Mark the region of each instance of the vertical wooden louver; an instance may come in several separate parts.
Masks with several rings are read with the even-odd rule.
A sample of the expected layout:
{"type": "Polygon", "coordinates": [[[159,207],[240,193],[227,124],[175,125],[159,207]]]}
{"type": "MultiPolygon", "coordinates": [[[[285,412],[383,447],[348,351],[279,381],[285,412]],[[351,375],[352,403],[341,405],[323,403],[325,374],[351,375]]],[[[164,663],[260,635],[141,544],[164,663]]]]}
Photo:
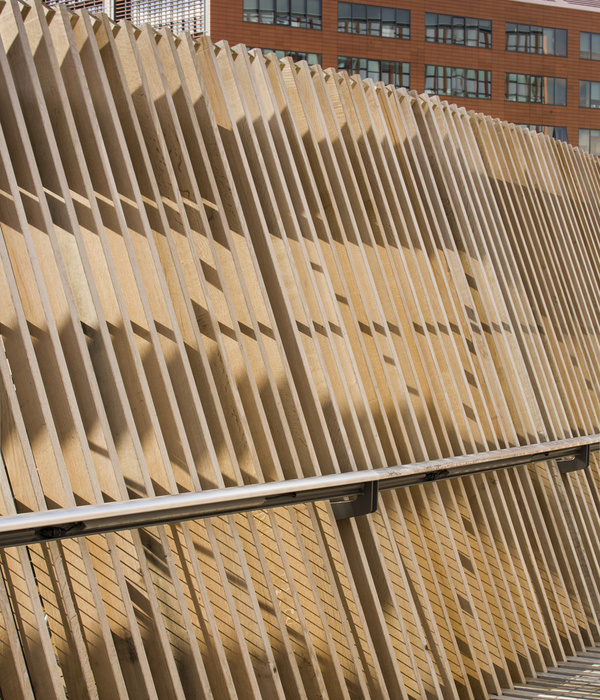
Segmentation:
{"type": "MultiPolygon", "coordinates": [[[[423,96],[236,47],[111,22],[106,17],[8,0],[0,5],[0,428],[1,432],[0,511],[2,515],[373,468],[600,433],[600,161],[559,141],[423,96]]],[[[0,550],[0,694],[2,698],[300,698],[481,699],[540,672],[600,641],[600,458],[593,451],[589,469],[561,475],[553,462],[384,492],[375,514],[336,522],[326,502],[0,550]]]]}

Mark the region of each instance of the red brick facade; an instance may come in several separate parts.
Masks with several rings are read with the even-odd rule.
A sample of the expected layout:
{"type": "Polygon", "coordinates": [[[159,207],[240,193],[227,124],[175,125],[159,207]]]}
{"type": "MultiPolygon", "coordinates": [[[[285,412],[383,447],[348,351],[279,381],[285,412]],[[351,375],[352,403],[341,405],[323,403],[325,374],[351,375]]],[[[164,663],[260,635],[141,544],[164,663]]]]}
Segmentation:
{"type": "Polygon", "coordinates": [[[492,70],[492,100],[447,97],[448,101],[513,122],[567,127],[569,141],[577,146],[579,128],[600,129],[600,110],[579,107],[579,79],[600,81],[600,61],[579,59],[579,31],[600,33],[600,11],[566,7],[551,3],[534,3],[515,0],[432,0],[424,4],[415,0],[362,0],[363,3],[411,10],[411,39],[405,40],[338,33],[337,0],[323,0],[323,30],[311,30],[243,22],[243,0],[208,0],[210,36],[216,41],[226,39],[233,45],[241,42],[249,46],[320,53],[324,67],[337,67],[337,55],[410,62],[411,88],[423,93],[425,86],[425,64],[492,70]],[[458,16],[473,17],[492,20],[492,49],[487,49],[425,42],[425,11],[458,16]],[[505,25],[506,21],[568,30],[568,53],[567,58],[505,51],[505,25]],[[505,100],[505,72],[511,72],[567,78],[567,106],[509,102],[505,100]]]}

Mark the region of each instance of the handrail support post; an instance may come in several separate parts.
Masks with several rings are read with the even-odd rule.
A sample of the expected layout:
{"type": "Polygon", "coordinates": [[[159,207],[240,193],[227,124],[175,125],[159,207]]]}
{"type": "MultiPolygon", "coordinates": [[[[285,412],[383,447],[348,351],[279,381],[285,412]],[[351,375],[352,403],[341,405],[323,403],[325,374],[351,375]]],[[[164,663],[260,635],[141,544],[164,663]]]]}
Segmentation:
{"type": "Polygon", "coordinates": [[[556,460],[560,474],[564,474],[575,471],[586,469],[590,464],[590,445],[587,444],[582,446],[576,453],[568,457],[564,457],[556,460]]]}
{"type": "Polygon", "coordinates": [[[348,501],[341,501],[331,502],[333,513],[336,520],[340,520],[376,512],[378,504],[378,493],[379,489],[377,480],[365,483],[363,490],[355,499],[348,501]]]}

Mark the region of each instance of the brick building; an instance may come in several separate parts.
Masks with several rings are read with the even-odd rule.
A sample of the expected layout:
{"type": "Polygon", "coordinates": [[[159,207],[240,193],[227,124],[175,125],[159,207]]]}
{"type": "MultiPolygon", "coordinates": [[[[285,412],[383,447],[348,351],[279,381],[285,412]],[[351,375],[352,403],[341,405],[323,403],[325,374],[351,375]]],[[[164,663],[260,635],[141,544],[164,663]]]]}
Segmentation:
{"type": "Polygon", "coordinates": [[[117,0],[110,13],[118,19],[127,17],[138,23],[144,22],[209,34],[216,41],[224,39],[233,44],[242,43],[332,67],[424,92],[436,93],[464,107],[541,130],[600,155],[600,104],[600,0],[427,0],[371,0],[359,3],[333,0],[205,0],[170,0],[160,3],[143,0],[117,0]]]}

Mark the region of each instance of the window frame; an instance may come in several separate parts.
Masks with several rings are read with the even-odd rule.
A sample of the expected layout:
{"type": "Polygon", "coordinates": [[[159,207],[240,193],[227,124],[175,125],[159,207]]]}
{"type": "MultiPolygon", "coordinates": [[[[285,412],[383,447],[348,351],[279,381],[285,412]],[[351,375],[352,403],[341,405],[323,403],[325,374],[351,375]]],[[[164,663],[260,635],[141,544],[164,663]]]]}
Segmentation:
{"type": "Polygon", "coordinates": [[[600,81],[583,80],[579,80],[579,107],[589,109],[600,109],[600,81]],[[582,100],[582,95],[585,95],[584,99],[582,100]],[[587,103],[582,105],[582,101],[587,103]],[[593,97],[594,92],[597,96],[593,97]]]}
{"type": "Polygon", "coordinates": [[[442,14],[444,13],[425,12],[425,43],[450,44],[456,46],[462,46],[470,48],[477,48],[492,49],[492,41],[493,23],[491,19],[442,14]]]}
{"type": "Polygon", "coordinates": [[[301,61],[306,60],[309,66],[320,64],[322,64],[322,54],[311,52],[307,52],[295,50],[289,50],[265,48],[261,48],[260,50],[265,55],[272,53],[276,55],[279,60],[286,57],[291,57],[294,63],[301,61]]]}
{"type": "Polygon", "coordinates": [[[586,32],[580,31],[580,47],[579,58],[582,60],[600,61],[600,33],[594,32],[586,32]],[[587,37],[589,47],[585,51],[582,49],[582,45],[584,37],[587,37]],[[596,50],[594,50],[594,43],[596,46],[596,50]],[[582,55],[586,53],[589,55],[582,55]]]}
{"type": "Polygon", "coordinates": [[[402,8],[349,2],[345,0],[338,3],[338,33],[344,33],[357,35],[406,40],[410,40],[411,32],[411,10],[402,8]],[[384,20],[384,14],[389,16],[384,20]],[[395,17],[392,21],[391,14],[395,17]]]}
{"type": "Polygon", "coordinates": [[[351,75],[359,74],[363,79],[370,78],[377,82],[381,81],[387,84],[392,84],[396,87],[401,88],[410,89],[410,62],[398,61],[386,59],[379,59],[338,55],[337,71],[346,71],[351,75]],[[383,78],[384,74],[398,76],[400,77],[400,83],[383,78]],[[379,64],[378,71],[375,70],[375,64],[379,64]],[[404,83],[405,75],[407,78],[407,84],[404,83]],[[397,66],[395,70],[393,68],[397,66]]]}
{"type": "Polygon", "coordinates": [[[243,0],[243,22],[315,30],[322,30],[322,19],[323,13],[322,0],[243,0]],[[320,10],[316,13],[311,6],[317,6],[320,10]]]}
{"type": "Polygon", "coordinates": [[[597,157],[600,156],[600,129],[579,128],[578,133],[578,146],[581,150],[597,157]],[[582,135],[587,135],[587,147],[582,146],[582,135]],[[594,138],[597,145],[596,149],[592,149],[592,138],[594,138]]]}
{"type": "Polygon", "coordinates": [[[561,106],[567,106],[567,78],[551,76],[505,72],[505,101],[509,102],[561,106]],[[563,96],[564,94],[564,102],[556,102],[557,88],[563,96]],[[510,85],[516,85],[514,91],[510,90],[510,85]],[[540,98],[531,99],[536,96],[540,98]],[[552,101],[548,99],[551,95],[552,101]]]}
{"type": "Polygon", "coordinates": [[[568,30],[560,27],[545,27],[538,25],[523,24],[515,22],[505,22],[505,50],[511,52],[527,53],[547,56],[568,57],[568,30]],[[553,48],[550,52],[543,49],[546,45],[551,42],[553,48]],[[558,51],[557,46],[564,46],[564,53],[558,51]]]}
{"type": "Polygon", "coordinates": [[[467,99],[492,99],[492,70],[425,64],[425,93],[448,97],[457,97],[467,99]]]}
{"type": "Polygon", "coordinates": [[[534,131],[537,133],[541,133],[557,140],[564,142],[568,142],[568,132],[566,126],[551,126],[545,125],[523,124],[518,125],[530,131],[534,131]]]}

